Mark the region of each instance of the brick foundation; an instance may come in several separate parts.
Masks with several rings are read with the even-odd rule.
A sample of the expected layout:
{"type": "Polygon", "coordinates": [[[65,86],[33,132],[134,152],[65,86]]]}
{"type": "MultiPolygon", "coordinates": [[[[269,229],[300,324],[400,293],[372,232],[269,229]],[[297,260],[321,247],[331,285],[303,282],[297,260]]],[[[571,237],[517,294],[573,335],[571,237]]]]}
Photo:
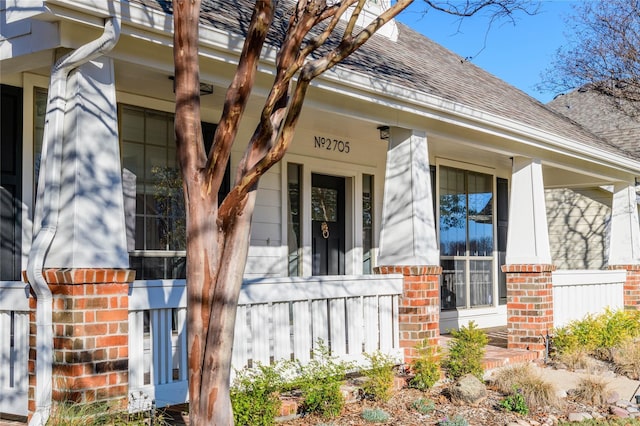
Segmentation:
{"type": "MultiPolygon", "coordinates": [[[[129,285],[135,277],[135,271],[117,269],[47,269],[43,273],[52,293],[53,358],[52,373],[52,402],[71,401],[81,403],[108,401],[114,408],[125,408],[128,400],[128,302],[129,285]]],[[[29,372],[29,418],[35,410],[36,316],[36,300],[31,297],[29,372]]]]}
{"type": "Polygon", "coordinates": [[[430,346],[437,346],[439,337],[440,297],[439,281],[442,270],[441,266],[382,266],[374,268],[375,274],[402,274],[404,278],[403,294],[399,302],[399,315],[400,345],[404,350],[405,363],[409,363],[417,356],[416,347],[426,340],[430,346]]]}
{"type": "Polygon", "coordinates": [[[631,309],[640,310],[640,265],[636,264],[632,265],[613,265],[609,266],[609,269],[620,270],[627,270],[626,280],[624,286],[624,303],[625,309],[631,309]]]}
{"type": "Polygon", "coordinates": [[[553,306],[552,273],[556,268],[549,264],[502,265],[502,271],[506,273],[507,285],[507,313],[508,349],[525,349],[544,354],[546,347],[545,337],[552,332],[553,325],[553,306]]]}

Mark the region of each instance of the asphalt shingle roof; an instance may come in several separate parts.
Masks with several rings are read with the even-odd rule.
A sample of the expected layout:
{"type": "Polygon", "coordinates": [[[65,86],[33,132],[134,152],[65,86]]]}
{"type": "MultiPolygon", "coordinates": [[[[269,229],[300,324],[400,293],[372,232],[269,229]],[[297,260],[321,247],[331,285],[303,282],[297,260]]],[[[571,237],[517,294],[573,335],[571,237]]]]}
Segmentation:
{"type": "Polygon", "coordinates": [[[640,116],[633,117],[614,105],[615,100],[585,87],[557,97],[546,105],[580,124],[595,134],[624,150],[632,154],[633,158],[640,160],[640,116]]]}
{"type": "MultiPolygon", "coordinates": [[[[630,158],[634,158],[630,153],[597,136],[521,91],[471,63],[403,24],[397,23],[399,33],[398,40],[394,41],[377,34],[339,66],[422,93],[435,96],[481,111],[513,120],[534,128],[630,158]]],[[[247,0],[203,0],[201,23],[232,33],[244,34],[253,10],[253,4],[247,0]]],[[[287,2],[281,1],[275,23],[269,34],[268,42],[277,45],[286,27],[286,21],[283,16],[283,9],[287,2]]],[[[171,2],[167,0],[129,0],[170,13],[171,2]]]]}

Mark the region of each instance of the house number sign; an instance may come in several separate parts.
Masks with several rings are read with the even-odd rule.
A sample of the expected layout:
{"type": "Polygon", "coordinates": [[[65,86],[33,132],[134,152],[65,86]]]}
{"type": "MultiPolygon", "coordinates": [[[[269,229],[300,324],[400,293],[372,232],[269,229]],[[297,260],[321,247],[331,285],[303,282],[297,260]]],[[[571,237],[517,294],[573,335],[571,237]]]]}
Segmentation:
{"type": "Polygon", "coordinates": [[[349,154],[350,150],[350,142],[336,139],[327,138],[319,136],[314,136],[314,148],[319,149],[323,149],[331,151],[335,151],[346,154],[349,154]]]}

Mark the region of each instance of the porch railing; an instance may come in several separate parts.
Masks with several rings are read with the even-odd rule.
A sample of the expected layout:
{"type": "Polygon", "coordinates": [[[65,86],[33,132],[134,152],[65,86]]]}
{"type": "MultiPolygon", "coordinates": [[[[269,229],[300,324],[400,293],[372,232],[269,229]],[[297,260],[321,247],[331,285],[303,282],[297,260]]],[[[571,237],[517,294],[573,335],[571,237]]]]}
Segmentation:
{"type": "Polygon", "coordinates": [[[615,310],[624,308],[623,291],[623,286],[626,279],[626,271],[622,270],[558,270],[553,273],[554,327],[561,327],[573,320],[583,319],[588,314],[595,314],[603,312],[607,308],[615,310]]]}
{"type": "MultiPolygon", "coordinates": [[[[347,360],[364,361],[364,353],[378,350],[393,356],[400,356],[398,324],[398,299],[402,291],[402,276],[351,276],[296,278],[272,278],[247,281],[241,291],[237,315],[232,364],[235,369],[282,360],[296,359],[304,363],[309,361],[312,351],[319,340],[324,341],[333,354],[347,360]]],[[[186,289],[184,280],[159,280],[155,281],[135,281],[131,288],[129,324],[130,411],[148,409],[152,400],[159,406],[187,402],[186,326],[186,289]]]]}
{"type": "Polygon", "coordinates": [[[28,285],[21,282],[1,281],[0,286],[0,413],[4,413],[19,416],[27,416],[28,369],[29,345],[29,318],[28,285]]]}

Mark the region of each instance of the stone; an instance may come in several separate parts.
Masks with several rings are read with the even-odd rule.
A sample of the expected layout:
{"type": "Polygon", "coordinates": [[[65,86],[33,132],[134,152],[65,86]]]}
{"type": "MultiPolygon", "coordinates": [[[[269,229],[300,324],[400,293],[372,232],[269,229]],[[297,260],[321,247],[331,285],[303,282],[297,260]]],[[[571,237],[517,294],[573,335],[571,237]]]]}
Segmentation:
{"type": "Polygon", "coordinates": [[[529,424],[532,426],[541,426],[541,423],[537,421],[533,420],[529,420],[529,424]]]}
{"type": "Polygon", "coordinates": [[[618,393],[619,392],[613,391],[608,394],[607,403],[608,404],[615,404],[619,399],[620,401],[620,397],[618,393]]]}
{"type": "Polygon", "coordinates": [[[584,420],[590,419],[592,417],[586,413],[581,413],[573,412],[568,414],[568,421],[571,422],[581,422],[584,420]]]}
{"type": "Polygon", "coordinates": [[[623,408],[616,406],[612,405],[611,407],[610,405],[610,413],[615,416],[621,418],[629,418],[629,412],[623,408]]]}
{"type": "Polygon", "coordinates": [[[486,397],[487,393],[485,384],[481,382],[478,378],[471,374],[467,374],[459,379],[454,385],[449,388],[450,397],[453,402],[468,404],[476,404],[486,397]]]}
{"type": "Polygon", "coordinates": [[[631,405],[626,408],[626,410],[630,413],[636,413],[640,411],[640,409],[638,407],[631,405]]]}
{"type": "Polygon", "coordinates": [[[566,391],[562,389],[557,389],[559,390],[556,390],[555,394],[558,399],[563,399],[567,398],[567,393],[566,391]]]}

